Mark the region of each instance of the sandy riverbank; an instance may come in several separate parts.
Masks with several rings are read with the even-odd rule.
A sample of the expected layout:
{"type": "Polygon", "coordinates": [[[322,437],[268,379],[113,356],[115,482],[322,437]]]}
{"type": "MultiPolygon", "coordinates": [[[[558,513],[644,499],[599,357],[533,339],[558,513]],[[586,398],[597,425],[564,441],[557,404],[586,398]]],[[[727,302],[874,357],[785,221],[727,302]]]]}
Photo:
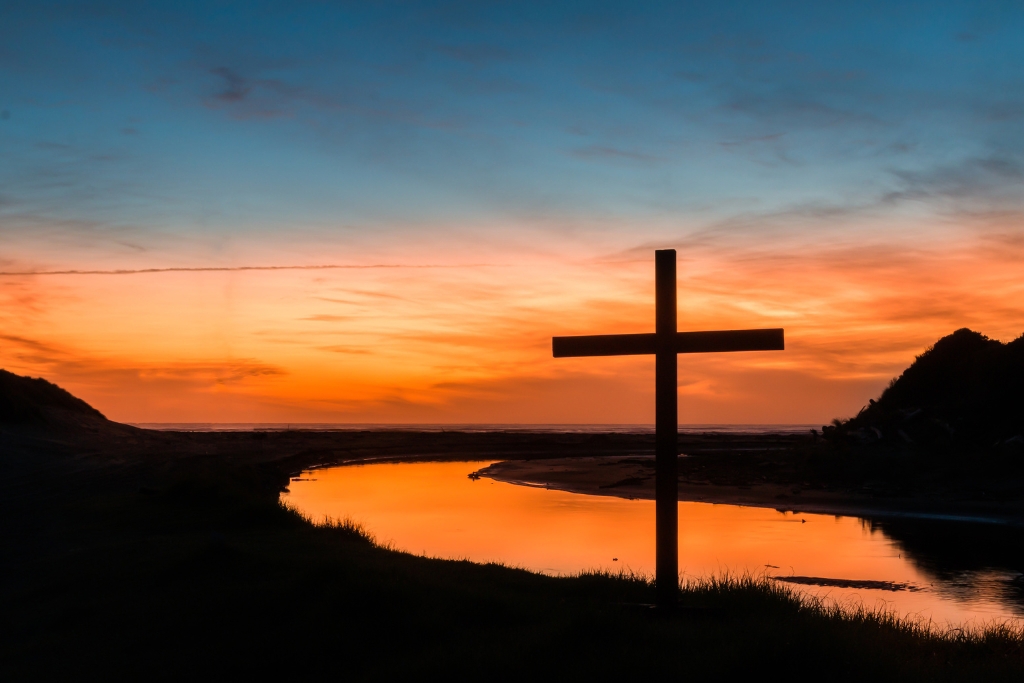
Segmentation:
{"type": "MultiPolygon", "coordinates": [[[[878,497],[869,493],[860,493],[848,490],[811,487],[766,481],[735,484],[712,483],[681,475],[679,482],[679,500],[762,507],[795,512],[876,518],[929,519],[1024,526],[1024,511],[1018,501],[989,503],[952,500],[939,496],[918,495],[878,497]]],[[[478,470],[474,475],[514,484],[548,488],[586,494],[612,496],[630,499],[654,499],[654,456],[604,456],[501,461],[478,470]]]]}

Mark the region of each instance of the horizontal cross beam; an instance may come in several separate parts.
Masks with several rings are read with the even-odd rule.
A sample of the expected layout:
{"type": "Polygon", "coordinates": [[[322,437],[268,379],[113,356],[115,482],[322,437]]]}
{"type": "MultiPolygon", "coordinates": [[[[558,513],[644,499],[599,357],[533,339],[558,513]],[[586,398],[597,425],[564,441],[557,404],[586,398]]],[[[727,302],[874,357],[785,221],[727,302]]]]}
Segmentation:
{"type": "MultiPolygon", "coordinates": [[[[675,334],[675,353],[697,353],[784,350],[784,333],[782,328],[744,330],[681,332],[675,334]]],[[[657,349],[657,335],[653,333],[643,334],[601,335],[553,337],[553,357],[611,356],[656,354],[657,349]]]]}

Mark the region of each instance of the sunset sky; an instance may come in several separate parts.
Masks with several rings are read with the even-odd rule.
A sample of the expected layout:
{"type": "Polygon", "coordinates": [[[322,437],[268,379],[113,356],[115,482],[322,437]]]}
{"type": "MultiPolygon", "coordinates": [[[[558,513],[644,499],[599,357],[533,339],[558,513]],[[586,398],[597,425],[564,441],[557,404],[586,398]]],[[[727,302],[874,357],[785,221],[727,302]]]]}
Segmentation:
{"type": "Polygon", "coordinates": [[[680,330],[785,327],[787,351],[679,357],[681,423],[818,423],[853,414],[937,338],[965,326],[1006,342],[1024,333],[1024,9],[1020,2],[706,3],[227,3],[6,3],[0,13],[0,368],[55,381],[120,422],[653,423],[653,358],[552,359],[551,335],[654,331],[654,248],[678,249],[680,330]]]}

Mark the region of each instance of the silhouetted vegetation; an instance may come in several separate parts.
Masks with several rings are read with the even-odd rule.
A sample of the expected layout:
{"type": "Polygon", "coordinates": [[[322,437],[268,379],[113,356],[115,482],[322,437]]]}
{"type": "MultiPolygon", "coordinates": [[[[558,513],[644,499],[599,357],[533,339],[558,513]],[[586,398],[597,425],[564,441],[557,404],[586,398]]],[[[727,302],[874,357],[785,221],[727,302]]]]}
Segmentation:
{"type": "Polygon", "coordinates": [[[311,521],[279,504],[279,493],[291,474],[314,463],[438,449],[464,459],[492,448],[543,456],[591,446],[632,453],[649,442],[646,436],[347,433],[193,434],[130,430],[114,424],[56,435],[48,426],[0,424],[0,612],[4,613],[0,674],[6,681],[39,678],[179,680],[198,677],[380,678],[429,677],[506,679],[530,677],[606,678],[763,676],[774,671],[793,679],[864,680],[1019,680],[1024,670],[1024,643],[1019,632],[1005,628],[944,632],[878,612],[847,610],[797,600],[782,585],[758,578],[713,578],[685,586],[675,613],[651,611],[654,589],[645,577],[589,573],[556,579],[502,566],[420,558],[379,546],[353,523],[311,521]]]}
{"type": "Polygon", "coordinates": [[[939,340],[889,385],[877,400],[873,400],[855,417],[847,421],[839,420],[823,429],[824,435],[835,442],[850,442],[895,452],[926,453],[933,457],[982,452],[1024,452],[1024,336],[1005,344],[965,328],[939,340]]]}
{"type": "Polygon", "coordinates": [[[168,471],[164,486],[135,488],[125,472],[108,471],[110,479],[87,495],[71,495],[22,509],[5,532],[32,532],[6,549],[18,553],[5,561],[1,605],[8,624],[0,655],[4,678],[131,678],[164,679],[258,676],[377,678],[436,675],[498,679],[539,675],[563,677],[757,675],[770,668],[798,680],[827,673],[830,680],[962,680],[967,677],[1014,681],[1024,670],[1024,647],[1019,633],[1007,629],[943,632],[877,612],[840,611],[826,604],[799,602],[783,587],[762,578],[711,579],[686,586],[676,614],[652,612],[653,587],[642,577],[587,574],[558,580],[496,565],[424,559],[378,547],[352,524],[312,524],[267,496],[258,470],[208,468],[194,463],[168,471]]]}
{"type": "Polygon", "coordinates": [[[51,422],[62,413],[94,419],[105,420],[102,414],[87,403],[54,384],[40,378],[25,377],[0,369],[0,424],[41,424],[51,422]]]}

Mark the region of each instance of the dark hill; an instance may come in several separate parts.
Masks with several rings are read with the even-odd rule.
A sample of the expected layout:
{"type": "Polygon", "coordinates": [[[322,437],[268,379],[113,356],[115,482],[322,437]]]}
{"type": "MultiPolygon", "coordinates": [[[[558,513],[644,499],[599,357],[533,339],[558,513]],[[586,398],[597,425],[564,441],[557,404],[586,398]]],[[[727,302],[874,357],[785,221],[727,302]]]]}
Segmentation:
{"type": "Polygon", "coordinates": [[[838,431],[862,443],[878,443],[906,448],[925,447],[938,450],[968,446],[978,448],[1019,444],[1024,438],[1024,336],[1005,344],[968,329],[963,328],[939,340],[891,383],[876,401],[872,400],[855,418],[838,427],[838,431]]]}
{"type": "Polygon", "coordinates": [[[52,425],[57,424],[106,422],[106,418],[97,410],[84,401],[74,396],[65,390],[43,379],[19,376],[8,371],[0,369],[0,424],[9,425],[52,425]]]}

